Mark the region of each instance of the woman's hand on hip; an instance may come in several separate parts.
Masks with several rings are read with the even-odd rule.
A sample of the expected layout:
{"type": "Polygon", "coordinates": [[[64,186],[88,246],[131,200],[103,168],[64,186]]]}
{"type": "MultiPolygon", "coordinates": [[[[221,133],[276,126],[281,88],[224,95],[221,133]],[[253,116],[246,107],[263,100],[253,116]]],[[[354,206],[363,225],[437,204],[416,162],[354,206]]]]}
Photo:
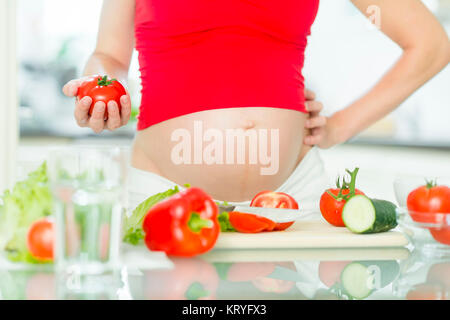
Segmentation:
{"type": "Polygon", "coordinates": [[[62,89],[64,94],[69,97],[76,97],[74,114],[77,124],[81,127],[90,127],[95,133],[99,133],[106,129],[112,131],[127,124],[130,118],[131,112],[131,101],[128,93],[120,98],[121,110],[119,112],[119,105],[114,101],[110,101],[106,104],[103,102],[98,102],[95,104],[91,115],[88,114],[92,103],[92,97],[86,96],[80,99],[77,96],[78,90],[81,85],[88,77],[84,77],[82,78],[69,81],[62,89]],[[105,122],[105,112],[108,111],[108,118],[105,122]]]}
{"type": "Polygon", "coordinates": [[[316,96],[314,92],[305,88],[305,107],[309,114],[309,116],[305,123],[305,126],[308,132],[304,139],[304,144],[312,146],[316,145],[323,148],[331,147],[333,145],[328,140],[327,126],[328,118],[319,114],[323,109],[323,104],[320,102],[315,100],[316,96]]]}

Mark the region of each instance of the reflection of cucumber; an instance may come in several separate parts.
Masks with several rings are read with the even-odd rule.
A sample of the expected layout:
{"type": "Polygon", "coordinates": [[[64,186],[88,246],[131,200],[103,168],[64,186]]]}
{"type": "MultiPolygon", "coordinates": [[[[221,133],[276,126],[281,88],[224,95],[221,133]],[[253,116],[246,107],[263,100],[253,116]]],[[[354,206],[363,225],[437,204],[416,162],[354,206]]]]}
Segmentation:
{"type": "Polygon", "coordinates": [[[355,233],[375,233],[384,232],[394,228],[397,226],[396,215],[396,207],[393,203],[384,200],[370,199],[363,195],[357,195],[350,198],[344,206],[342,216],[344,223],[349,230],[355,233]]]}
{"type": "Polygon", "coordinates": [[[343,289],[350,299],[363,299],[369,296],[373,291],[371,284],[372,280],[372,276],[368,270],[366,266],[358,262],[352,262],[344,268],[341,274],[341,281],[343,289]]]}
{"type": "Polygon", "coordinates": [[[385,287],[395,280],[399,273],[399,264],[394,260],[390,261],[364,261],[352,262],[345,267],[341,274],[341,286],[345,293],[352,299],[364,299],[374,292],[374,291],[385,287]]]}
{"type": "Polygon", "coordinates": [[[373,285],[374,289],[380,289],[385,287],[392,283],[397,277],[399,275],[400,269],[398,262],[394,260],[387,260],[385,261],[360,261],[359,263],[363,264],[367,268],[369,273],[373,275],[373,285]]]}

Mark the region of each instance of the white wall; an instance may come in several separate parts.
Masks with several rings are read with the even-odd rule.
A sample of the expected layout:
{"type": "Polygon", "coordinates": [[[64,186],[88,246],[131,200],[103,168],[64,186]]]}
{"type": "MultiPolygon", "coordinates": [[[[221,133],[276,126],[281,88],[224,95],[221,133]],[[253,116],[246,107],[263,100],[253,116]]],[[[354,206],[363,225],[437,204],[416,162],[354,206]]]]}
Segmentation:
{"type": "Polygon", "coordinates": [[[17,67],[15,49],[15,0],[0,0],[0,191],[0,195],[6,187],[10,187],[14,179],[16,147],[18,140],[17,99],[16,92],[16,71],[17,67]]]}

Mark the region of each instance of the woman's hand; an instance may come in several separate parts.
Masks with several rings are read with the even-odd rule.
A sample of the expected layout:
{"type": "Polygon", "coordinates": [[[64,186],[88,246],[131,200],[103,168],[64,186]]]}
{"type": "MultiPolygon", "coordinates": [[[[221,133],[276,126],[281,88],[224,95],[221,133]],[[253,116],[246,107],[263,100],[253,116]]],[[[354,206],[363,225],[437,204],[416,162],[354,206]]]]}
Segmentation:
{"type": "MultiPolygon", "coordinates": [[[[80,127],[90,127],[95,133],[99,133],[105,129],[112,131],[127,124],[130,118],[131,112],[131,102],[129,94],[120,97],[121,111],[119,111],[119,107],[115,101],[109,101],[107,105],[103,102],[97,102],[94,106],[91,117],[88,113],[92,103],[92,99],[88,96],[84,97],[81,99],[76,98],[74,115],[77,123],[80,127]],[[108,118],[105,122],[105,111],[108,110],[108,118]]],[[[86,76],[82,78],[69,81],[63,88],[63,93],[69,97],[76,97],[77,95],[78,89],[87,78],[86,76]]]]}
{"type": "Polygon", "coordinates": [[[314,92],[305,88],[305,105],[306,109],[309,113],[309,116],[305,123],[305,126],[309,133],[304,139],[304,144],[312,146],[316,145],[322,148],[327,148],[332,146],[335,144],[330,138],[330,129],[328,126],[328,118],[324,116],[320,115],[320,113],[323,109],[323,104],[320,102],[315,100],[316,96],[314,92]]]}

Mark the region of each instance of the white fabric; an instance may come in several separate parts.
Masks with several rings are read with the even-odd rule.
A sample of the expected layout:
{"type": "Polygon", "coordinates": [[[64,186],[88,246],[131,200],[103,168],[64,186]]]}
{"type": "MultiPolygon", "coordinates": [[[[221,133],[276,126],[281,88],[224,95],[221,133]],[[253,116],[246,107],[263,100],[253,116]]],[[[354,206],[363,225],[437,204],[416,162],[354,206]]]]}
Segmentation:
{"type": "MultiPolygon", "coordinates": [[[[316,210],[319,214],[319,200],[321,195],[328,186],[328,179],[322,159],[317,148],[312,148],[306,155],[286,181],[275,191],[287,193],[296,199],[301,209],[312,210],[316,210]]],[[[142,202],[150,196],[167,190],[177,185],[177,184],[163,177],[156,174],[134,168],[130,168],[128,185],[129,195],[129,204],[130,212],[142,202]]],[[[249,205],[250,201],[240,202],[228,202],[234,205],[249,205]]],[[[222,201],[227,199],[219,199],[222,201]]]]}

